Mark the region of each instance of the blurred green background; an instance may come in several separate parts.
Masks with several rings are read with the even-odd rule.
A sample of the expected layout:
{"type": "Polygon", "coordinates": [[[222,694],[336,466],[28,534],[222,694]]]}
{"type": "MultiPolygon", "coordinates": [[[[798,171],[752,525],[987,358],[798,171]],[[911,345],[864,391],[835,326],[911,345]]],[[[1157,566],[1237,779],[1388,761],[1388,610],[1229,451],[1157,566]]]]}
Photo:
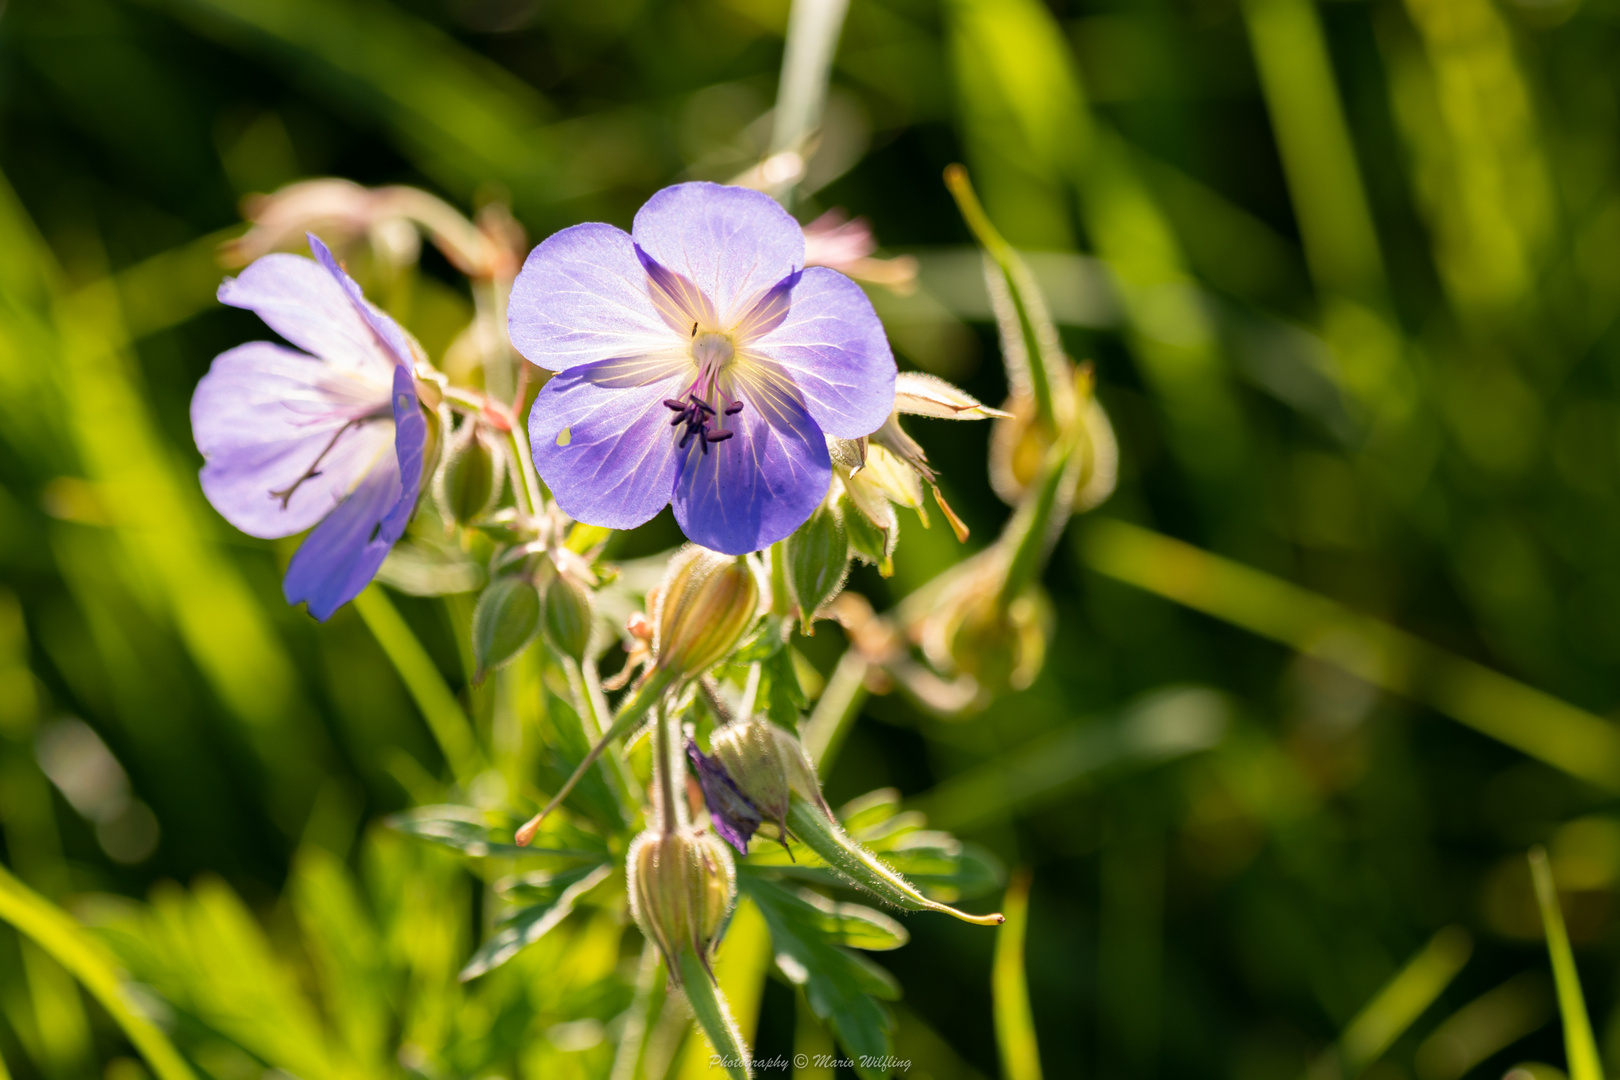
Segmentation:
{"type": "MultiPolygon", "coordinates": [[[[939,720],[898,694],[872,698],[825,782],[833,803],[890,784],[938,823],[1033,871],[1027,972],[1047,1076],[1480,1078],[1563,1054],[1524,850],[1548,844],[1605,1056],[1620,1063],[1620,728],[1620,187],[1620,5],[1613,0],[852,0],[800,220],[835,206],[869,218],[887,253],[919,257],[918,290],[872,293],[904,366],[938,372],[993,403],[1006,392],[977,255],[939,176],[953,160],[968,165],[993,220],[1030,259],[1074,358],[1091,360],[1121,444],[1119,491],[1068,528],[1047,574],[1058,626],[1041,679],[969,720],[939,720]]],[[[788,0],[11,0],[0,8],[0,803],[6,865],[37,890],[125,940],[120,956],[191,952],[236,998],[188,1047],[210,1077],[346,1075],[313,1049],[323,1040],[382,1040],[377,1016],[286,1007],[304,990],[341,1003],[374,968],[311,943],[308,901],[359,872],[379,900],[433,892],[387,939],[413,971],[455,970],[481,935],[471,892],[451,862],[366,832],[382,815],[437,796],[448,771],[410,694],[355,611],[320,626],[280,600],[279,571],[291,549],[235,535],[200,498],[187,402],[215,353],[261,332],[252,316],[215,305],[218,243],[240,232],[240,198],[313,175],[421,185],[466,208],[505,198],[534,241],[578,220],[628,221],[647,195],[675,179],[734,177],[767,149],[788,0]]],[[[941,918],[913,917],[911,944],[884,959],[904,986],[896,1039],[916,1078],[1000,1075],[990,1004],[991,934],[941,918]]],[[[116,1028],[45,955],[0,928],[0,1056],[16,1077],[142,1076],[116,1028]]],[[[402,1051],[378,1059],[412,1075],[605,1075],[609,1057],[537,988],[526,1013],[493,1015],[469,998],[434,1021],[445,1038],[509,1046],[434,1073],[402,1051]]],[[[979,546],[1006,517],[986,478],[987,425],[912,424],[979,546]]],[[[948,531],[906,518],[893,579],[858,573],[854,584],[883,608],[961,557],[948,531]]],[[[399,310],[437,358],[472,308],[432,251],[399,310]]],[[[467,693],[457,606],[395,594],[394,601],[455,690],[467,693]]],[[[756,1050],[769,1057],[796,1045],[793,992],[775,980],[765,988],[756,1050]]],[[[590,988],[571,953],[515,967],[511,979],[590,988]]],[[[616,552],[650,554],[679,539],[665,518],[616,552]]],[[[805,648],[827,672],[842,644],[830,623],[805,648]]]]}

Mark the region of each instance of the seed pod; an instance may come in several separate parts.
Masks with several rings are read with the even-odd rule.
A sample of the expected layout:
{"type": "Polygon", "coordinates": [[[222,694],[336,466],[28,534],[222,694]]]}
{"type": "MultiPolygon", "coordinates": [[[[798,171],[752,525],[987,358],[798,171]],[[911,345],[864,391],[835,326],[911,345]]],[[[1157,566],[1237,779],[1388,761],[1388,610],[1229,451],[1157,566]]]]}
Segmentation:
{"type": "Polygon", "coordinates": [[[654,649],[656,666],[684,676],[696,676],[722,659],[738,644],[756,616],[760,589],[752,571],[742,558],[722,555],[695,546],[674,559],[659,594],[654,649]]]}
{"type": "Polygon", "coordinates": [[[578,661],[583,660],[589,645],[591,631],[592,605],[590,592],[569,574],[559,574],[546,589],[543,620],[543,632],[546,639],[557,651],[578,661]]]}
{"type": "Polygon", "coordinates": [[[451,437],[434,483],[435,499],[446,522],[463,525],[482,517],[492,509],[499,495],[503,460],[488,432],[477,421],[466,421],[451,437]]]}
{"type": "Polygon", "coordinates": [[[528,578],[520,576],[495,578],[481,595],[473,613],[472,630],[475,664],[474,682],[481,682],[487,673],[515,657],[534,637],[539,627],[542,607],[539,592],[528,578]]]}
{"type": "Polygon", "coordinates": [[[847,576],[849,563],[849,541],[837,506],[823,502],[805,523],[785,540],[784,552],[789,592],[798,608],[802,632],[809,637],[813,632],[813,623],[816,613],[840,593],[847,576]]]}
{"type": "Polygon", "coordinates": [[[666,833],[649,830],[636,837],[628,851],[626,869],[632,914],[639,928],[664,954],[671,976],[679,983],[682,974],[677,955],[684,949],[693,950],[706,967],[715,938],[736,894],[735,868],[728,849],[712,833],[683,830],[666,833]]]}

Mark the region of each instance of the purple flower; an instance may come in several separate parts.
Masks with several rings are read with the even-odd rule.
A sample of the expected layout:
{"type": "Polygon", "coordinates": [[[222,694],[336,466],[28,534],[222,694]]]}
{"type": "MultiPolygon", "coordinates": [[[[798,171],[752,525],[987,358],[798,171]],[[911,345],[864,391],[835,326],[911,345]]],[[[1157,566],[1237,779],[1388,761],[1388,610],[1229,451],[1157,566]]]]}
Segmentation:
{"type": "Polygon", "coordinates": [[[317,262],[290,254],[266,254],[219,288],[222,303],[255,311],[271,329],[306,353],[268,342],[252,342],[220,354],[196,390],[190,408],[195,441],[206,462],[200,474],[203,491],[219,513],[243,532],[262,538],[286,537],[316,526],[292,559],[283,586],[288,603],[307,602],[310,613],[322,621],[365,588],[410,520],[420,488],[426,428],[413,381],[410,340],[393,320],[371,305],[318,238],[308,237],[317,262]]]}
{"type": "Polygon", "coordinates": [[[621,529],[643,524],[671,502],[683,533],[703,546],[732,555],[758,550],[788,535],[806,520],[828,489],[831,472],[825,437],[859,438],[881,426],[893,405],[896,368],[881,325],[861,288],[834,270],[804,266],[804,235],[794,219],[762,192],[707,183],[686,183],[659,191],[636,214],[631,235],[606,224],[580,224],[551,236],[531,253],[511,292],[509,325],[512,342],[532,362],[558,372],[537,396],[529,423],[535,464],[564,512],[585,523],[621,529]]]}

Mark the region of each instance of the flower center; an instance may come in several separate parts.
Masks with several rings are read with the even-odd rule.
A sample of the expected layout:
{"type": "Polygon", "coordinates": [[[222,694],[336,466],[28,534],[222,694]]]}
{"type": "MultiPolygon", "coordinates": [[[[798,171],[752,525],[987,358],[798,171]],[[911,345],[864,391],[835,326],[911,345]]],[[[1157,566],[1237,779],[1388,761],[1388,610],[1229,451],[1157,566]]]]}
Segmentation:
{"type": "Polygon", "coordinates": [[[719,373],[733,360],[735,348],[731,338],[725,334],[709,331],[700,332],[694,324],[691,354],[698,369],[696,378],[683,399],[665,399],[664,404],[675,413],[670,426],[685,426],[678,446],[683,449],[696,437],[703,453],[707,454],[710,446],[730,439],[736,433],[723,427],[725,420],[741,412],[744,406],[739,400],[723,400],[719,384],[719,373]]]}
{"type": "Polygon", "coordinates": [[[734,346],[730,336],[712,331],[695,332],[691,346],[691,354],[700,370],[700,378],[706,375],[710,378],[731,361],[734,355],[734,346]]]}

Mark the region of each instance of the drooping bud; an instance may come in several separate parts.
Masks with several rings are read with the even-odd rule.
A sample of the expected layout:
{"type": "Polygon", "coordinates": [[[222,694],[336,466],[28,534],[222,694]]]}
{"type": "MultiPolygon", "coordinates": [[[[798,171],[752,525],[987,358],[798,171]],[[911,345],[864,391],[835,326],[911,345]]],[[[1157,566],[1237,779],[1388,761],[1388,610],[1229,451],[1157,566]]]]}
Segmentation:
{"type": "Polygon", "coordinates": [[[659,594],[654,649],[656,667],[684,676],[696,676],[725,657],[739,642],[757,615],[760,593],[755,576],[742,557],[725,556],[694,546],[674,559],[659,594]]]}
{"type": "Polygon", "coordinates": [[[474,610],[472,624],[476,682],[481,682],[487,673],[512,659],[533,639],[539,628],[541,613],[541,597],[533,582],[523,575],[496,578],[484,591],[474,610]]]}
{"type": "Polygon", "coordinates": [[[729,852],[714,834],[683,829],[666,833],[650,830],[642,833],[631,843],[626,864],[631,911],[639,928],[664,954],[672,978],[681,982],[680,952],[693,951],[706,967],[714,939],[736,895],[735,867],[729,852]]]}
{"type": "Polygon", "coordinates": [[[592,605],[589,590],[569,574],[559,574],[548,586],[545,595],[543,633],[548,643],[559,652],[579,662],[583,659],[588,648],[591,631],[592,605]]]}
{"type": "Polygon", "coordinates": [[[824,501],[801,527],[788,537],[784,545],[788,590],[799,611],[801,629],[806,636],[813,635],[813,622],[819,610],[838,595],[847,576],[849,561],[849,541],[837,506],[824,501]]]}
{"type": "Polygon", "coordinates": [[[435,499],[446,522],[463,525],[482,517],[492,509],[499,495],[503,476],[502,458],[490,434],[477,421],[467,421],[451,436],[434,481],[435,499]]]}
{"type": "Polygon", "coordinates": [[[746,720],[716,729],[710,739],[712,756],[705,757],[693,741],[688,743],[688,754],[694,764],[716,832],[744,854],[751,835],[764,818],[777,823],[778,837],[785,845],[788,833],[787,818],[791,795],[795,794],[826,809],[814,766],[797,737],[759,714],[746,720]]]}

